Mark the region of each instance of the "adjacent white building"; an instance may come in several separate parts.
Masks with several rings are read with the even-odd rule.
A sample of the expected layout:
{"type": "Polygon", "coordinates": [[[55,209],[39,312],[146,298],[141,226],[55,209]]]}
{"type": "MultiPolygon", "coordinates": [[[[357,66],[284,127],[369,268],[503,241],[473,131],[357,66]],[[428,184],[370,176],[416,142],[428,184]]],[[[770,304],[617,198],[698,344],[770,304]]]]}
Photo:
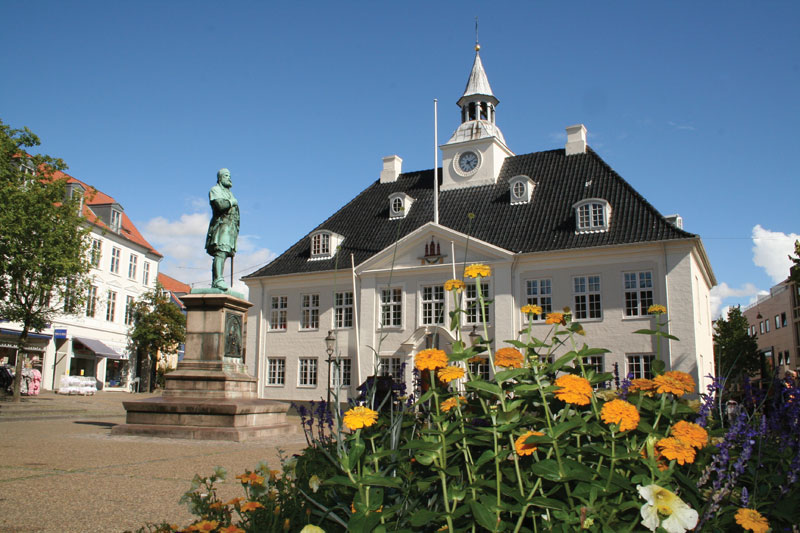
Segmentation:
{"type": "MultiPolygon", "coordinates": [[[[68,193],[83,196],[83,214],[90,229],[92,270],[90,274],[92,283],[85,307],[80,314],[59,316],[46,330],[31,335],[28,347],[28,355],[34,367],[41,371],[43,389],[59,390],[62,376],[80,376],[95,377],[97,389],[114,390],[130,390],[131,376],[136,374],[127,349],[129,328],[132,322],[131,305],[140,295],[156,286],[159,262],[163,257],[142,236],[115,199],[74,178],[68,177],[68,193]]],[[[16,339],[20,330],[12,323],[5,323],[0,331],[0,362],[13,365],[16,357],[16,339]]]]}
{"type": "MultiPolygon", "coordinates": [[[[260,396],[268,399],[302,401],[326,398],[329,383],[340,389],[342,398],[357,396],[356,387],[372,374],[389,374],[410,384],[413,355],[434,343],[446,350],[454,338],[448,327],[454,303],[443,287],[446,280],[461,277],[465,265],[478,262],[492,266],[492,275],[483,281],[483,291],[491,296],[488,335],[499,349],[507,339],[519,339],[527,324],[520,307],[532,302],[550,312],[570,306],[576,319],[584,325],[590,345],[611,351],[585,362],[607,373],[617,364],[621,375],[647,376],[657,351],[652,337],[632,333],[655,326],[646,309],[654,302],[668,307],[669,332],[681,339],[663,344],[661,355],[668,368],[690,372],[702,388],[714,370],[709,292],[716,282],[700,237],[683,230],[680,216],[663,216],[588,146],[584,125],[569,126],[564,148],[517,155],[508,146],[496,121],[497,104],[477,50],[466,89],[458,102],[462,122],[442,148],[442,168],[403,173],[400,156],[385,157],[379,179],[268,265],[244,278],[254,305],[248,317],[247,363],[258,376],[260,396]],[[342,358],[342,375],[330,378],[324,340],[330,330],[338,341],[334,356],[342,358]]],[[[465,338],[480,321],[476,306],[468,307],[461,333],[465,338]]],[[[541,315],[533,322],[533,335],[542,338],[550,330],[541,315]]],[[[472,305],[476,294],[475,280],[467,280],[466,305],[472,305]]]]}

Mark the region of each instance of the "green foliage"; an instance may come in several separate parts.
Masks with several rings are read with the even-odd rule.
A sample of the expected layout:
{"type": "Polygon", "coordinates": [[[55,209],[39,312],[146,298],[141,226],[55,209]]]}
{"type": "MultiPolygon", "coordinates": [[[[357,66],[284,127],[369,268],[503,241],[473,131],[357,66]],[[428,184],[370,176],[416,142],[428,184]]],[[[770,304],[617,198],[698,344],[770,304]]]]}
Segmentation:
{"type": "MultiPolygon", "coordinates": [[[[39,144],[39,139],[26,128],[20,130],[11,128],[0,121],[0,318],[21,323],[22,329],[18,344],[22,353],[29,332],[41,331],[60,313],[77,312],[84,300],[89,283],[87,275],[91,267],[88,256],[88,228],[80,212],[81,200],[80,194],[67,198],[67,177],[59,172],[67,168],[63,161],[44,155],[29,155],[29,150],[39,144]]],[[[17,375],[20,375],[22,357],[17,359],[17,375]]],[[[19,396],[19,381],[14,385],[15,397],[19,396]]]]}
{"type": "Polygon", "coordinates": [[[756,337],[749,334],[749,324],[738,306],[730,308],[726,318],[720,317],[715,323],[713,338],[715,346],[717,367],[717,375],[734,386],[731,388],[739,388],[743,380],[760,373],[761,367],[761,356],[759,352],[756,337]]]}
{"type": "Polygon", "coordinates": [[[171,301],[161,285],[157,284],[154,289],[143,294],[134,302],[132,311],[133,323],[129,332],[129,340],[131,351],[144,360],[145,371],[143,377],[145,391],[150,389],[150,369],[157,364],[158,353],[174,353],[180,344],[185,342],[186,332],[186,317],[176,305],[171,301]]]}
{"type": "Polygon", "coordinates": [[[792,261],[792,265],[790,268],[790,280],[798,286],[800,286],[800,240],[795,241],[794,248],[794,255],[789,255],[789,259],[792,261]]]}

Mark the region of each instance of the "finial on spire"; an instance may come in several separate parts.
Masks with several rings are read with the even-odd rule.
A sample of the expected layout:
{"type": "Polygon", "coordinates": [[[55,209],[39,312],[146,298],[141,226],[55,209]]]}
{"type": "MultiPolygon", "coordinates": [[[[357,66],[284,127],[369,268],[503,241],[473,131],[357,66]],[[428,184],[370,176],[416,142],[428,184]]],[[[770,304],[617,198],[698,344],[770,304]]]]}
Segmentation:
{"type": "Polygon", "coordinates": [[[476,15],[475,20],[475,32],[476,36],[475,47],[476,52],[480,51],[480,46],[478,36],[478,18],[476,15]]]}

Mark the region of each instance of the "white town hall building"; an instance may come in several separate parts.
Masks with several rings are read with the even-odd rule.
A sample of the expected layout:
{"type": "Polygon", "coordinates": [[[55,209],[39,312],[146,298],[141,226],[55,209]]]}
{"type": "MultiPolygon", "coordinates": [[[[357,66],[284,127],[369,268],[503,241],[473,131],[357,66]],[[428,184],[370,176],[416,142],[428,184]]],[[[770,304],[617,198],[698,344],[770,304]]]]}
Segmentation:
{"type": "MultiPolygon", "coordinates": [[[[717,283],[700,237],[683,230],[680,216],[664,217],[587,145],[584,125],[568,126],[566,147],[517,155],[508,147],[496,120],[497,104],[477,50],[465,93],[460,97],[461,124],[442,148],[442,167],[436,171],[439,177],[438,209],[434,201],[434,169],[403,172],[399,156],[384,157],[380,178],[272,262],[244,278],[253,304],[247,323],[246,363],[258,378],[260,397],[288,401],[318,400],[327,396],[329,383],[339,389],[341,401],[357,397],[356,387],[372,374],[390,374],[410,384],[413,355],[436,339],[445,351],[454,338],[448,327],[454,302],[442,285],[454,276],[461,279],[465,264],[484,263],[492,267],[492,276],[483,280],[483,289],[490,294],[489,335],[496,349],[505,346],[504,340],[519,339],[527,321],[520,308],[529,303],[541,305],[547,313],[569,306],[586,331],[586,343],[611,350],[586,362],[606,373],[617,364],[621,374],[646,375],[657,351],[652,336],[632,334],[637,330],[654,328],[655,319],[646,313],[652,303],[668,307],[669,332],[681,340],[664,343],[661,354],[667,368],[691,373],[703,391],[713,370],[712,326],[708,291],[717,283]],[[325,340],[331,330],[337,341],[334,356],[341,358],[341,376],[330,379],[325,340]]],[[[541,315],[534,323],[533,334],[542,339],[550,329],[541,315]]],[[[478,319],[473,307],[461,332],[466,339],[478,319]]],[[[475,296],[474,280],[467,280],[467,305],[475,296]]]]}

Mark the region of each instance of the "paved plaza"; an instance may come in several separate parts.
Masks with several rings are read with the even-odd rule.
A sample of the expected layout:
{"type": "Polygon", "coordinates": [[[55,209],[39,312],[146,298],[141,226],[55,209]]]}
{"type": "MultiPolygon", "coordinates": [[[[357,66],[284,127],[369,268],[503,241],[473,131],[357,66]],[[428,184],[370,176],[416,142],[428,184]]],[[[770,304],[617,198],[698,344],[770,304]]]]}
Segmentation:
{"type": "Polygon", "coordinates": [[[290,455],[304,449],[305,442],[297,417],[288,417],[295,430],[278,436],[242,443],[162,439],[146,437],[110,436],[110,428],[124,421],[123,401],[150,396],[111,392],[100,392],[93,396],[64,396],[46,392],[39,397],[26,399],[20,407],[0,400],[0,451],[4,468],[0,469],[0,532],[119,532],[136,529],[148,522],[167,522],[185,525],[192,519],[185,506],[180,506],[177,501],[188,488],[195,474],[210,475],[216,465],[228,470],[228,480],[219,485],[222,499],[242,495],[242,490],[234,477],[264,460],[277,468],[279,449],[290,455]]]}

